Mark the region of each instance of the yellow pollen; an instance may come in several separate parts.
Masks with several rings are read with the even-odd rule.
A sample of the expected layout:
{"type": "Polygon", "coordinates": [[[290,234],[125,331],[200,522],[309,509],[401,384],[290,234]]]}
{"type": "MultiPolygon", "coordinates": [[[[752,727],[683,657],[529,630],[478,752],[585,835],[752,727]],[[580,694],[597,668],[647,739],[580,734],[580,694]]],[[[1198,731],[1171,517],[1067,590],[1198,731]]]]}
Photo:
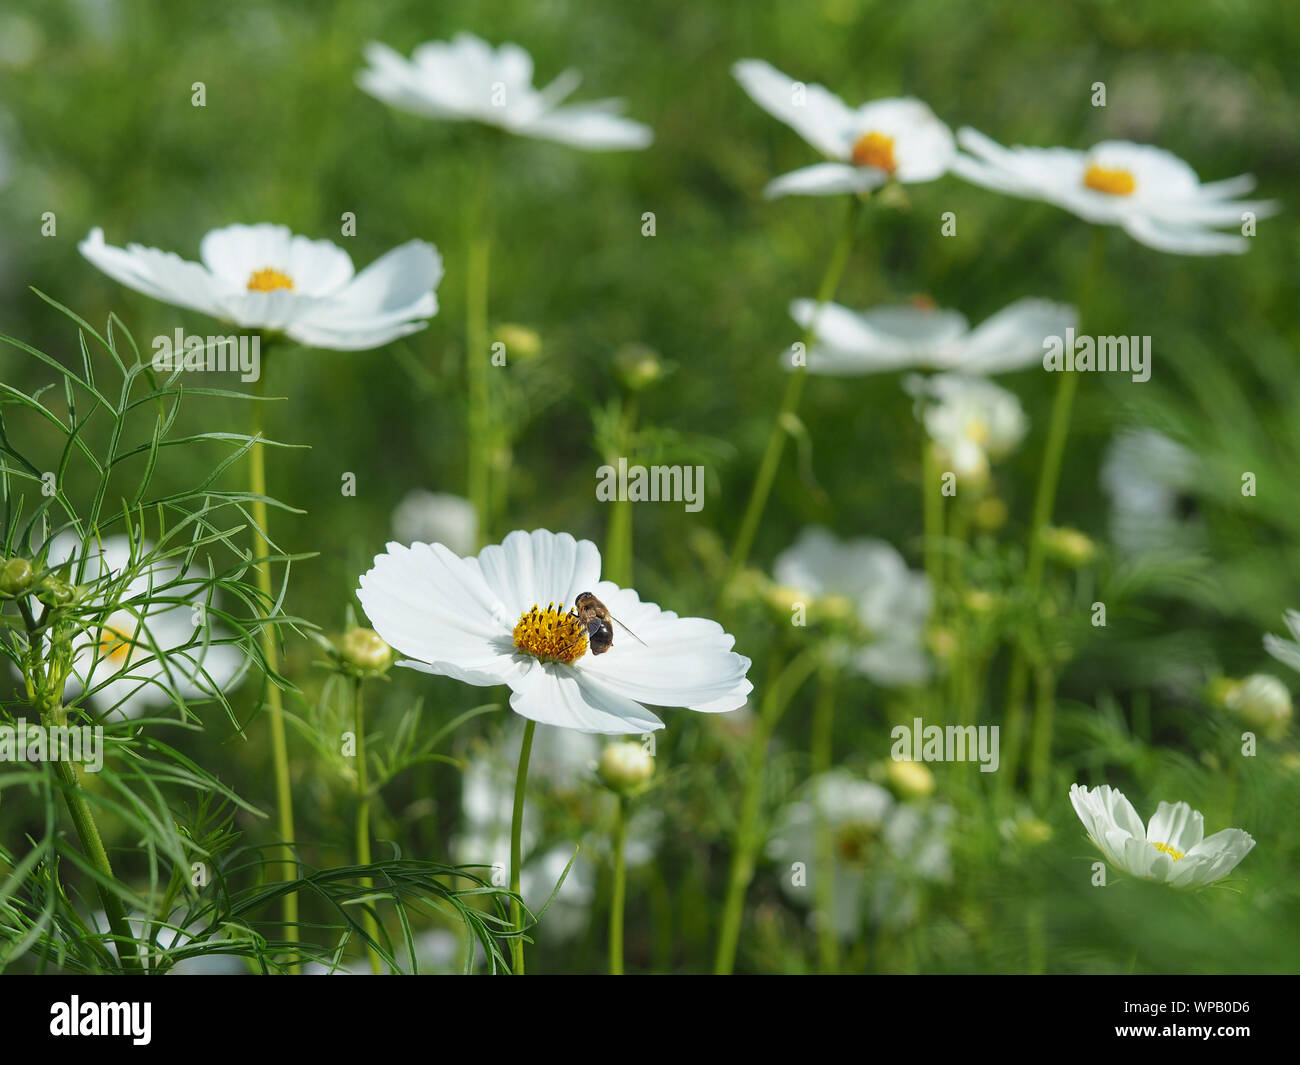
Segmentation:
{"type": "Polygon", "coordinates": [[[273,268],[267,268],[253,271],[247,284],[248,291],[268,292],[283,289],[294,290],[293,280],[286,274],[273,268]]]}
{"type": "Polygon", "coordinates": [[[99,638],[99,648],[102,655],[115,662],[125,663],[129,656],[134,643],[131,638],[119,630],[105,626],[101,630],[99,638]]]}
{"type": "Polygon", "coordinates": [[[1133,194],[1136,188],[1136,179],[1130,171],[1120,168],[1108,168],[1091,163],[1086,170],[1083,181],[1085,186],[1094,190],[1111,195],[1120,196],[1128,196],[1133,194]]]}
{"type": "Polygon", "coordinates": [[[897,164],[894,154],[895,138],[876,132],[868,132],[855,142],[852,149],[852,160],[855,165],[875,167],[893,176],[897,168],[897,164]]]}
{"type": "Polygon", "coordinates": [[[513,631],[513,643],[518,650],[544,661],[554,661],[571,664],[586,653],[588,645],[586,629],[573,614],[565,611],[563,604],[550,603],[544,610],[535,605],[521,616],[513,631]]]}
{"type": "Polygon", "coordinates": [[[1161,852],[1168,855],[1175,861],[1181,860],[1185,856],[1183,852],[1176,849],[1166,843],[1150,841],[1152,846],[1161,852]]]}

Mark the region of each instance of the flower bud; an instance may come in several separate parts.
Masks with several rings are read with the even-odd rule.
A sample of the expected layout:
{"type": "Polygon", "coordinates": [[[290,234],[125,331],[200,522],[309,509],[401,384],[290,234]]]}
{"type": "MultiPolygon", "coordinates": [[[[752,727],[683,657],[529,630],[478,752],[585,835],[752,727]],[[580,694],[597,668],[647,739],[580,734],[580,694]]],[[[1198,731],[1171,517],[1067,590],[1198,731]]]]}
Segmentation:
{"type": "Polygon", "coordinates": [[[30,587],[33,576],[33,569],[30,562],[26,558],[15,557],[7,560],[0,569],[0,592],[7,596],[17,596],[27,591],[30,587]]]}
{"type": "Polygon", "coordinates": [[[1028,846],[1033,846],[1049,842],[1053,836],[1053,831],[1050,825],[1027,813],[1023,812],[1016,817],[1003,820],[998,827],[1004,839],[1028,846]]]}
{"type": "Polygon", "coordinates": [[[391,647],[371,628],[356,627],[347,631],[339,641],[338,648],[344,662],[362,671],[377,672],[385,672],[391,663],[393,655],[391,647]]]}
{"type": "Polygon", "coordinates": [[[886,781],[899,797],[905,799],[919,799],[927,797],[934,792],[935,784],[933,773],[923,764],[909,760],[891,760],[886,767],[886,781]]]}
{"type": "Polygon", "coordinates": [[[39,601],[48,606],[55,607],[64,605],[72,601],[75,595],[75,588],[71,583],[60,577],[50,574],[45,577],[36,591],[36,595],[39,601]]]}
{"type": "Polygon", "coordinates": [[[603,783],[618,794],[629,796],[641,791],[650,780],[654,769],[654,758],[641,742],[634,741],[619,741],[605,747],[599,760],[598,773],[603,783]]]}
{"type": "Polygon", "coordinates": [[[1097,551],[1096,545],[1087,535],[1076,529],[1065,527],[1046,527],[1040,533],[1044,548],[1048,556],[1058,563],[1069,568],[1079,568],[1089,563],[1095,558],[1097,551]]]}
{"type": "Polygon", "coordinates": [[[614,368],[617,378],[624,387],[633,392],[640,391],[658,382],[664,375],[664,365],[658,353],[645,345],[637,344],[628,344],[619,349],[614,359],[614,368]]]}
{"type": "Polygon", "coordinates": [[[525,326],[512,323],[504,323],[497,326],[494,336],[495,340],[505,345],[507,360],[516,360],[522,362],[530,361],[540,354],[542,345],[539,333],[525,326]]]}
{"type": "Polygon", "coordinates": [[[985,618],[991,615],[996,610],[998,603],[997,598],[991,593],[985,590],[972,588],[965,591],[962,597],[962,602],[967,611],[975,617],[985,618]]]}
{"type": "Polygon", "coordinates": [[[1253,674],[1238,683],[1226,692],[1223,703],[1238,714],[1245,723],[1257,729],[1267,737],[1277,739],[1286,733],[1293,711],[1290,692],[1284,683],[1276,677],[1266,674],[1253,674]]]}

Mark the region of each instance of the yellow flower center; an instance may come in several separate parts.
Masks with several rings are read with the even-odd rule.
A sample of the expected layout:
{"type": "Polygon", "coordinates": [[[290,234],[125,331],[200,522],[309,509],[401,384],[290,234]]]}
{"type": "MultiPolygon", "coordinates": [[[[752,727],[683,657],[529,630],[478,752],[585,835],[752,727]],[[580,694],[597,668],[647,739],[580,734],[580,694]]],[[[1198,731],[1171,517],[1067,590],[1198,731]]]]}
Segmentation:
{"type": "Polygon", "coordinates": [[[1161,852],[1168,855],[1175,861],[1181,860],[1185,856],[1183,852],[1176,849],[1166,843],[1150,841],[1152,846],[1161,852]]]}
{"type": "Polygon", "coordinates": [[[283,289],[294,290],[293,280],[286,274],[273,268],[267,268],[253,271],[247,284],[248,291],[268,292],[283,289]]]}
{"type": "Polygon", "coordinates": [[[972,418],[964,425],[964,435],[970,441],[982,447],[988,443],[989,437],[989,426],[983,418],[972,418]]]}
{"type": "Polygon", "coordinates": [[[891,175],[897,170],[897,163],[894,153],[895,138],[873,131],[865,134],[854,143],[852,150],[852,160],[855,165],[875,167],[891,175]]]}
{"type": "Polygon", "coordinates": [[[586,653],[588,645],[586,630],[574,614],[565,611],[563,604],[550,603],[544,611],[536,605],[522,615],[513,630],[513,643],[517,649],[538,659],[571,664],[586,653]]]}
{"type": "Polygon", "coordinates": [[[1083,181],[1085,186],[1094,190],[1114,196],[1128,196],[1133,194],[1136,188],[1136,179],[1130,171],[1122,168],[1108,168],[1091,163],[1086,170],[1083,181]]]}
{"type": "Polygon", "coordinates": [[[102,656],[116,663],[125,664],[135,643],[130,636],[117,629],[105,626],[100,630],[99,647],[102,656]]]}

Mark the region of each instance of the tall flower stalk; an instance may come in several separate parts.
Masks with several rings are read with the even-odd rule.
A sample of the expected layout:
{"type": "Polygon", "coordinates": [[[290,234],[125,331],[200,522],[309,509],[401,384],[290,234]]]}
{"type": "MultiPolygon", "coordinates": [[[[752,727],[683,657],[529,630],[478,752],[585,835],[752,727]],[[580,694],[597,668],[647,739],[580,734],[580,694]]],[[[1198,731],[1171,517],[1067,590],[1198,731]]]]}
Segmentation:
{"type": "Polygon", "coordinates": [[[512,973],[522,976],[525,972],[524,943],[525,912],[521,892],[523,818],[528,770],[536,722],[530,719],[526,721],[522,741],[516,777],[511,826],[511,849],[510,887],[514,897],[511,903],[514,935],[510,941],[512,961],[512,973]]]}
{"type": "Polygon", "coordinates": [[[715,975],[728,975],[733,971],[739,942],[745,897],[753,875],[756,856],[762,841],[760,827],[760,808],[764,764],[770,739],[784,711],[802,684],[819,665],[820,648],[805,649],[783,666],[774,655],[750,743],[739,815],[732,843],[732,857],[714,963],[715,975]]]}
{"type": "MultiPolygon", "coordinates": [[[[1039,603],[1045,560],[1044,529],[1051,523],[1079,374],[1071,370],[1062,370],[1057,387],[1033,508],[1027,550],[1025,585],[1029,607],[1034,612],[1029,624],[1036,626],[1039,620],[1039,603]]],[[[1014,648],[1008,683],[1008,698],[1005,717],[1006,743],[1000,786],[1003,790],[1014,787],[1024,736],[1030,665],[1024,639],[1019,639],[1014,648]]],[[[1094,314],[1092,301],[1104,264],[1105,230],[1099,226],[1092,229],[1088,259],[1083,274],[1078,303],[1080,322],[1085,327],[1094,314]]],[[[1036,713],[1040,735],[1037,742],[1050,748],[1050,719],[1043,700],[1038,700],[1036,713]]]]}
{"type": "MultiPolygon", "coordinates": [[[[731,553],[730,577],[734,576],[747,561],[782,457],[790,419],[797,411],[808,372],[805,359],[790,370],[780,405],[772,423],[767,442],[731,553]]],[[[855,195],[850,198],[845,218],[816,294],[818,312],[805,330],[802,339],[802,349],[806,353],[814,338],[820,310],[833,299],[842,278],[852,246],[863,199],[855,195]]]]}
{"type": "MultiPolygon", "coordinates": [[[[280,875],[285,881],[297,880],[298,868],[293,844],[295,839],[293,803],[282,693],[274,678],[279,675],[279,652],[275,627],[271,620],[276,608],[271,572],[269,527],[264,437],[265,374],[260,374],[255,385],[250,453],[250,490],[256,552],[255,573],[264,613],[259,637],[267,671],[267,704],[276,795],[276,822],[281,841],[280,875]]],[[[287,892],[281,900],[285,939],[292,944],[299,941],[297,892],[287,892]]]]}
{"type": "Polygon", "coordinates": [[[470,198],[472,204],[467,235],[466,276],[467,495],[478,517],[478,547],[488,540],[492,508],[492,492],[490,458],[490,441],[494,434],[490,413],[489,344],[490,190],[493,167],[485,160],[480,168],[470,198]]]}

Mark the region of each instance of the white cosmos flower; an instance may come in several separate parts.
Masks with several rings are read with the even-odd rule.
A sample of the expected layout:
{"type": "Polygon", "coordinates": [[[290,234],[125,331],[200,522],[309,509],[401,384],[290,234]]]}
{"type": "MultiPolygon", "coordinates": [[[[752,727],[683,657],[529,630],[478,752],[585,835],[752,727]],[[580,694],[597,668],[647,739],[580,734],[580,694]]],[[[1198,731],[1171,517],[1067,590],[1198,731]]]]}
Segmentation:
{"type": "Polygon", "coordinates": [[[394,534],[398,541],[409,543],[419,542],[442,543],[459,556],[473,553],[477,540],[477,514],[472,503],[465,498],[451,494],[416,489],[407,493],[392,512],[392,523],[394,534]]]}
{"type": "Polygon", "coordinates": [[[918,414],[930,438],[943,449],[959,476],[978,476],[987,471],[989,464],[1005,458],[1024,438],[1028,424],[1022,405],[1015,395],[986,379],[958,374],[939,374],[927,378],[913,375],[904,383],[907,390],[920,401],[918,414]]]}
{"type": "Polygon", "coordinates": [[[843,542],[823,527],[806,527],[794,544],[776,557],[773,573],[776,583],[809,598],[839,596],[849,599],[862,626],[871,634],[871,643],[850,652],[853,667],[882,686],[909,686],[923,683],[930,677],[930,663],[924,647],[924,628],[930,605],[930,589],[924,574],[912,572],[896,549],[883,541],[864,538],[843,542]]]}
{"type": "Polygon", "coordinates": [[[909,923],[916,911],[922,882],[942,882],[952,877],[948,839],[954,815],[950,807],[941,805],[897,803],[886,789],[838,768],[811,779],[798,799],[786,806],[777,819],[765,850],[768,858],[785,866],[777,870],[782,889],[792,900],[811,907],[817,898],[816,880],[823,875],[818,849],[818,831],[823,822],[830,834],[833,905],[831,924],[839,938],[848,940],[857,936],[864,911],[878,923],[896,927],[909,923]],[[805,876],[801,884],[791,876],[789,866],[796,861],[804,864],[805,876]]]}
{"type": "Polygon", "coordinates": [[[1107,449],[1100,473],[1100,484],[1111,503],[1111,538],[1126,555],[1162,550],[1185,551],[1196,550],[1205,534],[1198,512],[1196,490],[1204,472],[1195,454],[1160,432],[1147,428],[1135,428],[1122,431],[1107,449]]]}
{"type": "MultiPolygon", "coordinates": [[[[88,700],[99,713],[113,711],[127,717],[138,717],[150,707],[172,705],[177,694],[187,700],[209,699],[232,688],[241,680],[247,660],[242,650],[234,644],[214,642],[223,636],[209,621],[205,628],[198,625],[208,605],[208,591],[199,579],[190,580],[174,562],[163,560],[135,575],[124,588],[113,585],[113,608],[101,622],[74,637],[71,689],[88,691],[88,700]]],[[[87,558],[81,580],[88,583],[121,573],[132,561],[131,541],[125,535],[106,538],[87,558]]],[[[75,534],[61,533],[50,546],[49,563],[53,568],[79,556],[81,543],[75,534]]],[[[149,542],[140,542],[135,557],[146,557],[153,551],[149,542]]],[[[81,607],[92,610],[97,603],[93,598],[81,607]]],[[[106,589],[99,597],[107,608],[106,589]]]]}
{"type": "Polygon", "coordinates": [[[637,734],[664,726],[645,705],[684,707],[704,712],[723,712],[741,707],[752,686],[745,676],[751,661],[731,651],[735,640],[715,622],[700,618],[681,618],[600,577],[600,553],[592,542],[544,530],[511,532],[500,545],[487,546],[475,557],[460,558],[443,545],[419,543],[406,547],[393,542],[361,579],[358,597],[375,631],[409,659],[398,664],[482,686],[505,684],[512,688],[511,706],[523,718],[592,733],[637,734]],[[602,654],[588,653],[587,632],[569,611],[581,592],[592,592],[628,630],[615,626],[613,645],[602,654]]]}
{"type": "Polygon", "coordinates": [[[1053,203],[1094,224],[1119,226],[1137,241],[1157,250],[1179,254],[1204,255],[1245,252],[1249,242],[1244,236],[1216,231],[1225,228],[1240,229],[1248,212],[1258,218],[1274,214],[1279,209],[1276,201],[1240,201],[1232,198],[1252,191],[1256,181],[1248,174],[1203,185],[1190,165],[1165,150],[1125,141],[1103,141],[1087,151],[1059,148],[1003,147],[972,128],[962,128],[957,141],[970,155],[957,154],[951,169],[971,182],[1016,196],[1053,203]]]}
{"type": "MultiPolygon", "coordinates": [[[[972,374],[992,374],[1018,370],[1041,363],[1046,337],[1063,336],[1078,324],[1075,308],[1032,297],[1014,302],[973,329],[961,313],[917,304],[879,307],[860,313],[831,302],[819,308],[815,300],[798,299],[789,306],[792,317],[805,329],[813,329],[813,345],[806,355],[807,372],[828,375],[860,375],[911,368],[953,371],[972,374]]],[[[785,355],[786,368],[793,368],[792,352],[785,355]]]]}
{"type": "Polygon", "coordinates": [[[905,184],[936,180],[948,170],[956,150],[950,129],[922,102],[913,98],[876,99],[853,110],[834,94],[819,84],[804,85],[789,78],[762,60],[746,59],[733,64],[732,73],[752,99],[764,110],[787,125],[830,160],[791,172],[769,183],[764,194],[770,198],[786,195],[826,195],[868,192],[892,180],[905,184]]]}
{"type": "Polygon", "coordinates": [[[1146,827],[1124,794],[1106,785],[1091,790],[1074,783],[1069,797],[1089,836],[1110,864],[1136,877],[1180,887],[1205,885],[1226,877],[1254,847],[1256,841],[1245,831],[1231,827],[1204,838],[1204,818],[1186,803],[1161,802],[1146,827]]]}
{"type": "Polygon", "coordinates": [[[442,260],[433,244],[415,239],[398,246],[355,275],[350,255],[331,242],[295,235],[285,226],[264,223],[253,225],[235,224],[207,232],[200,244],[201,263],[189,262],[172,253],[132,243],[124,249],[105,244],[102,229],[94,228],[78,248],[89,261],[117,281],[162,302],[198,311],[240,327],[283,333],[302,344],[325,349],[368,350],[422,329],[438,309],[435,290],[443,274],[442,260]]]}
{"type": "Polygon", "coordinates": [[[433,41],[418,45],[409,60],[384,44],[372,42],[364,49],[369,66],[358,74],[357,83],[363,91],[398,109],[437,119],[480,122],[525,136],[555,141],[587,151],[641,149],[652,143],[653,133],[649,127],[621,116],[621,100],[604,100],[581,104],[561,103],[578,87],[582,76],[575,70],[566,70],[542,90],[533,87],[533,60],[519,45],[507,43],[494,50],[491,45],[473,34],[461,32],[449,42],[433,41]]]}

